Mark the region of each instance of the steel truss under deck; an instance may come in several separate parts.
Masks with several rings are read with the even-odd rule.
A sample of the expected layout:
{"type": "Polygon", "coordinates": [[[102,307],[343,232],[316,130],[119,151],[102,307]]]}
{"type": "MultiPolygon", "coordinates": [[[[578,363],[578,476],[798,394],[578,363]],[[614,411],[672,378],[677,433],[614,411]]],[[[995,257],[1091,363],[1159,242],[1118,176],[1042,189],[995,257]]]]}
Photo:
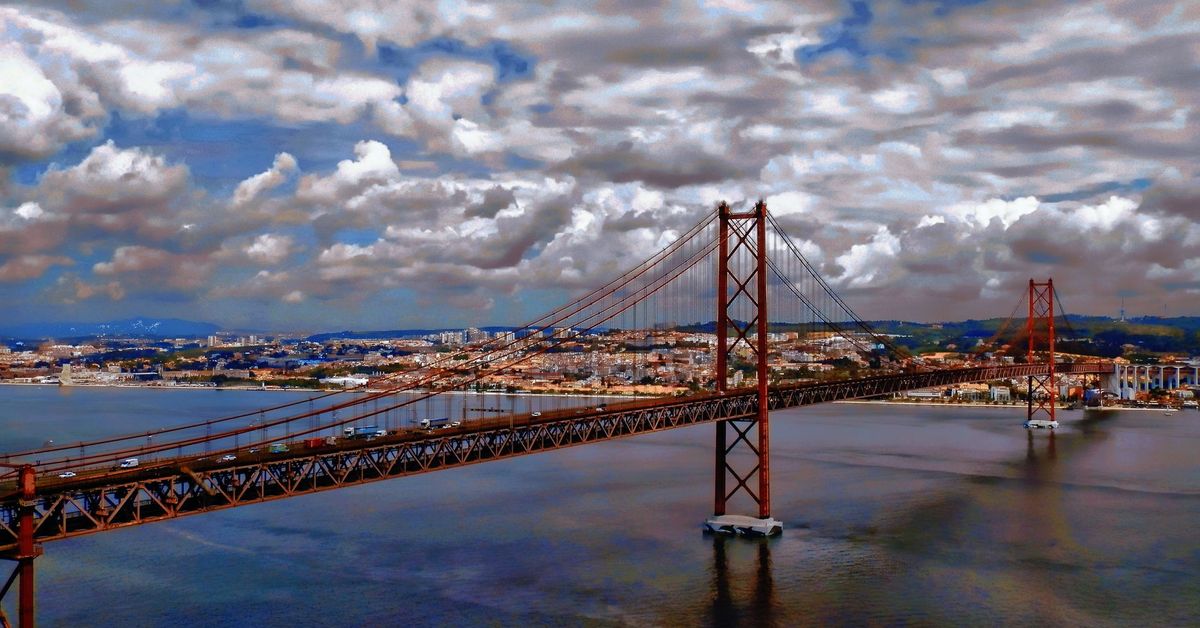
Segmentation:
{"type": "MultiPolygon", "coordinates": [[[[81,477],[40,487],[32,500],[10,491],[0,498],[0,555],[16,555],[23,511],[33,528],[33,539],[39,543],[359,484],[702,423],[759,416],[758,388],[741,388],[718,394],[633,402],[577,414],[523,419],[516,426],[503,419],[486,419],[458,428],[408,436],[398,442],[364,442],[362,448],[280,455],[260,461],[200,469],[191,468],[195,458],[160,461],[131,473],[81,477]]],[[[771,388],[768,400],[770,410],[889,394],[913,389],[1045,374],[1049,369],[1047,364],[1024,364],[889,375],[846,381],[771,388]]],[[[1111,372],[1111,365],[1095,363],[1056,364],[1054,372],[1080,374],[1111,372]]]]}

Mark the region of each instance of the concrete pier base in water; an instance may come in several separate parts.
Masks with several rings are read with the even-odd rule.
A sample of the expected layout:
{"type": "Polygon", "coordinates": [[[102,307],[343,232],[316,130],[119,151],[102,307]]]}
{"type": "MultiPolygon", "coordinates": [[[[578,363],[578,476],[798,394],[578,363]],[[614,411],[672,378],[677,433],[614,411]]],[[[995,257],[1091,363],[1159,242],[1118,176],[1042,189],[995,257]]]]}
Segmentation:
{"type": "Polygon", "coordinates": [[[752,536],[773,536],[781,533],[783,526],[782,522],[770,517],[762,518],[740,515],[721,515],[708,518],[704,525],[705,531],[722,534],[752,536]]]}

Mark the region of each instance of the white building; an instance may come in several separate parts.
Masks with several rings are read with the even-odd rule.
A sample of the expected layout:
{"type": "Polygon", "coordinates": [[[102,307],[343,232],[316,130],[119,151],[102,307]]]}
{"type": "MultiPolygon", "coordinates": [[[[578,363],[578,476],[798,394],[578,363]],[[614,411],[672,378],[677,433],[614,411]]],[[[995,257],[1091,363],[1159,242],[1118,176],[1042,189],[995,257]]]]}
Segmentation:
{"type": "Polygon", "coordinates": [[[317,380],[322,384],[329,384],[340,385],[347,388],[361,386],[365,386],[369,380],[367,377],[343,376],[337,376],[317,380]]]}

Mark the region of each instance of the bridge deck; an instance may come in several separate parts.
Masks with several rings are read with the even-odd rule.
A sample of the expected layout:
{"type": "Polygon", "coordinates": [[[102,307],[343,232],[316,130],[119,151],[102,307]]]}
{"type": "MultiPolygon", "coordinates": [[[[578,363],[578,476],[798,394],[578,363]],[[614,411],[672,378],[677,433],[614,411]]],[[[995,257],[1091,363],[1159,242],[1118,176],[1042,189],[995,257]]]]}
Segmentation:
{"type": "MultiPolygon", "coordinates": [[[[133,469],[81,471],[75,478],[39,477],[35,503],[36,541],[48,541],[386,479],[701,423],[755,417],[758,408],[754,389],[743,388],[720,395],[710,394],[635,401],[592,408],[469,421],[460,427],[427,431],[412,430],[370,441],[341,441],[332,446],[309,448],[292,445],[287,453],[239,453],[237,459],[229,462],[191,457],[161,459],[133,469]]],[[[880,376],[846,381],[785,386],[771,389],[769,399],[771,409],[890,394],[911,389],[1043,374],[1045,364],[982,367],[880,376]]],[[[11,484],[0,486],[0,554],[16,546],[16,528],[20,504],[11,484]]],[[[1112,366],[1099,363],[1056,364],[1057,372],[1072,374],[1108,374],[1112,366]]]]}

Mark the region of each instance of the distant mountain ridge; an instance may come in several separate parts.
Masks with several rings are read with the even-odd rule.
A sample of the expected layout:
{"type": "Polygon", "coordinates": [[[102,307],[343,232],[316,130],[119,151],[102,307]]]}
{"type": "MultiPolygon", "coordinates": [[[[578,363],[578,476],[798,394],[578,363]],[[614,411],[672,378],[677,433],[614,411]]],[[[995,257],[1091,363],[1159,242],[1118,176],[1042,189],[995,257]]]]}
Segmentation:
{"type": "Polygon", "coordinates": [[[102,337],[199,337],[217,333],[222,327],[212,323],[172,318],[134,317],[126,319],[94,323],[66,322],[52,322],[30,323],[0,327],[0,336],[15,338],[79,338],[102,337]]]}
{"type": "MultiPolygon", "coordinates": [[[[324,332],[308,336],[306,340],[314,342],[324,342],[335,339],[387,339],[410,338],[463,330],[463,326],[454,328],[377,330],[373,331],[352,331],[348,330],[335,332],[324,332]]],[[[477,328],[488,333],[508,332],[523,328],[522,327],[502,326],[487,326],[477,328]]]]}

